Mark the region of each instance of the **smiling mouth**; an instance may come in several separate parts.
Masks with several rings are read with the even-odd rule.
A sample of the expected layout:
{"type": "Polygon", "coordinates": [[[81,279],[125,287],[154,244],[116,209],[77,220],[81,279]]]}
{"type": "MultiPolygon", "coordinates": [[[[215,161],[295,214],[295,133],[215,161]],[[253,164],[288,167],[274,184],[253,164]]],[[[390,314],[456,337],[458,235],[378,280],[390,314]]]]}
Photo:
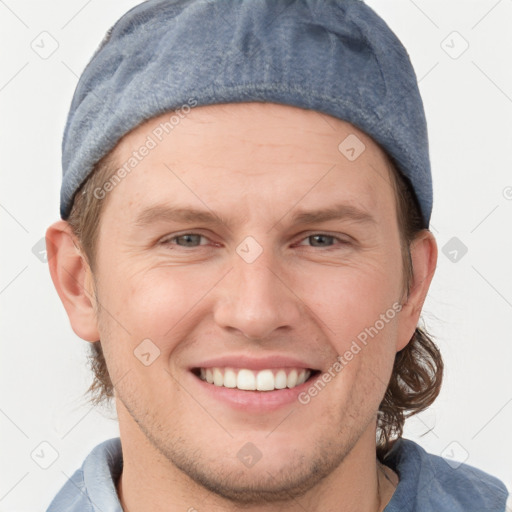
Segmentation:
{"type": "Polygon", "coordinates": [[[271,391],[285,389],[292,389],[304,383],[320,373],[319,370],[300,368],[265,369],[257,371],[241,368],[232,368],[213,367],[209,368],[194,368],[191,372],[203,381],[215,386],[242,390],[247,391],[271,391]]]}

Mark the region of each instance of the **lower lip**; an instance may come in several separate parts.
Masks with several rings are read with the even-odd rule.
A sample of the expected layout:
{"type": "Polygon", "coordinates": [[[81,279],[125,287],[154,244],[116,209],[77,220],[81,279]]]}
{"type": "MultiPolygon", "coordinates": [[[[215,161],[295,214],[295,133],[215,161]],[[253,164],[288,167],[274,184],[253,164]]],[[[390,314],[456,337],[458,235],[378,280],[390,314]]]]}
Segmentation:
{"type": "Polygon", "coordinates": [[[267,391],[250,391],[240,390],[236,388],[228,388],[207,383],[191,372],[191,376],[202,389],[213,398],[227,404],[231,407],[242,411],[259,413],[264,412],[271,412],[298,401],[298,395],[313,385],[320,374],[314,376],[305,382],[293,388],[287,388],[279,390],[267,391]]]}

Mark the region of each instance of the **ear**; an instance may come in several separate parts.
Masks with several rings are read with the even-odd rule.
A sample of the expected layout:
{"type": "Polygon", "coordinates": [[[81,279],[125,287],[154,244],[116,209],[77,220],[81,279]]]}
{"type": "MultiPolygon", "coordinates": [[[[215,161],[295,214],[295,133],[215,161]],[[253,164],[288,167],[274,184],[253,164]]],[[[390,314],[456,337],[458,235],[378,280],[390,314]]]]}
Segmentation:
{"type": "Polygon", "coordinates": [[[73,331],[82,339],[93,342],[99,340],[99,334],[94,307],[94,290],[91,270],[84,256],[79,249],[79,243],[68,222],[62,220],[53,224],[47,229],[46,236],[47,258],[52,281],[68,315],[73,331]]]}
{"type": "Polygon", "coordinates": [[[436,269],[437,259],[438,254],[436,241],[433,235],[430,231],[425,229],[420,232],[411,244],[411,256],[413,271],[412,281],[408,297],[402,305],[402,309],[399,316],[399,322],[397,343],[396,350],[400,351],[409,343],[416,329],[426,296],[436,269]]]}

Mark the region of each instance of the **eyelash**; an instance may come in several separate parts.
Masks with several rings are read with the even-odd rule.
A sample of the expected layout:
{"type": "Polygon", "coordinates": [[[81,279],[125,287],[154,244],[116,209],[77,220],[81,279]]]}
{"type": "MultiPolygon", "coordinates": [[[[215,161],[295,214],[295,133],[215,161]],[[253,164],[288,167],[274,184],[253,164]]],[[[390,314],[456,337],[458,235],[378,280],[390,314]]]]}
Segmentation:
{"type": "MultiPolygon", "coordinates": [[[[176,240],[176,239],[188,236],[198,236],[205,239],[209,239],[206,236],[200,233],[191,232],[187,232],[182,234],[176,235],[170,238],[164,239],[161,243],[165,245],[174,245],[181,248],[186,249],[195,249],[202,246],[207,244],[201,244],[196,247],[192,247],[180,246],[171,242],[176,240]]],[[[319,236],[331,238],[339,242],[339,245],[348,245],[351,243],[348,241],[330,234],[329,233],[317,232],[318,233],[313,233],[302,238],[300,241],[303,241],[313,237],[319,236]]],[[[336,248],[336,246],[324,246],[327,250],[336,248]]],[[[309,246],[315,248],[323,248],[320,246],[309,246]]]]}

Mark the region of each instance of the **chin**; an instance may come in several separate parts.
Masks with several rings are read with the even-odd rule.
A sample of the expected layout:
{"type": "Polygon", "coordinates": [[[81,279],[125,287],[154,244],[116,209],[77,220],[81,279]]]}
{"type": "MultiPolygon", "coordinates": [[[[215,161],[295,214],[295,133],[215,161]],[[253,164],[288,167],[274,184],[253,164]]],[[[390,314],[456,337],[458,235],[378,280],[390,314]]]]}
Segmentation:
{"type": "Polygon", "coordinates": [[[279,462],[274,459],[269,463],[265,461],[263,456],[254,466],[247,468],[238,461],[227,468],[225,459],[217,466],[190,460],[173,461],[177,467],[197,484],[225,500],[241,505],[253,505],[263,503],[282,502],[301,497],[314,487],[323,479],[330,474],[340,461],[328,461],[321,457],[308,461],[302,456],[297,456],[295,460],[290,460],[279,462]]]}
{"type": "MultiPolygon", "coordinates": [[[[350,451],[351,444],[345,445],[338,439],[331,441],[323,438],[321,442],[302,439],[302,443],[307,442],[305,449],[300,451],[289,444],[291,440],[286,434],[282,433],[273,440],[249,442],[229,441],[230,446],[215,445],[217,453],[211,453],[215,443],[204,445],[200,448],[189,439],[182,438],[165,447],[160,444],[159,451],[176,467],[196,484],[223,499],[238,505],[253,505],[263,503],[289,501],[303,496],[336,469],[350,451]]],[[[245,435],[245,440],[250,439],[251,435],[245,435]]]]}

